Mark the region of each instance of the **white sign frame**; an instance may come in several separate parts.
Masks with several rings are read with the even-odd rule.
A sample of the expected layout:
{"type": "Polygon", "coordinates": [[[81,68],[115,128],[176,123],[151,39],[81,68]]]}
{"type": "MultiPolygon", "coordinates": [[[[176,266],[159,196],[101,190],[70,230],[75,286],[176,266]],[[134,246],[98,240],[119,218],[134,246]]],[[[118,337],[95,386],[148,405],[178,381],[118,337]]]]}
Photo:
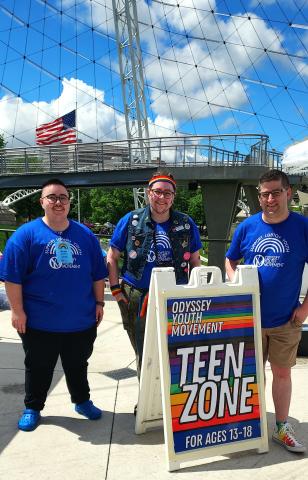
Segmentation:
{"type": "Polygon", "coordinates": [[[157,268],[153,270],[150,288],[142,366],[140,382],[140,387],[135,429],[136,434],[144,433],[149,429],[163,425],[164,429],[167,464],[168,471],[173,471],[193,463],[200,463],[200,459],[236,452],[255,449],[260,453],[268,452],[268,442],[264,385],[264,373],[263,368],[258,276],[256,266],[238,266],[233,282],[223,283],[219,267],[200,267],[194,268],[188,285],[176,285],[174,268],[157,268]],[[260,424],[261,436],[225,444],[198,448],[179,453],[175,453],[171,414],[170,391],[171,382],[166,324],[168,299],[183,299],[191,297],[208,297],[238,295],[251,295],[253,306],[255,356],[260,413],[260,424]]]}

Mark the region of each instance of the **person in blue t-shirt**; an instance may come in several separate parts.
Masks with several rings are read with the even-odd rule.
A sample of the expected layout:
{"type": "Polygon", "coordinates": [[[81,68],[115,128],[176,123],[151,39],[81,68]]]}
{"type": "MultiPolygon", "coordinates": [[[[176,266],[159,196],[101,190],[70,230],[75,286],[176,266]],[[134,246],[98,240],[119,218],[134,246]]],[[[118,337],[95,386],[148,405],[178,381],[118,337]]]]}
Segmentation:
{"type": "Polygon", "coordinates": [[[107,259],[111,291],[118,303],[121,313],[124,327],[127,332],[136,355],[138,379],[140,375],[143,348],[146,313],[146,306],[152,269],[158,266],[174,266],[177,283],[184,284],[188,282],[189,274],[192,268],[200,265],[199,250],[202,246],[198,229],[192,219],[187,215],[173,210],[172,206],[176,192],[176,183],[172,175],[159,172],[150,179],[147,192],[149,204],[146,208],[133,211],[124,216],[118,223],[111,239],[107,259]],[[119,282],[118,263],[122,252],[124,252],[124,265],[122,271],[123,280],[120,286],[119,282]]]}
{"type": "Polygon", "coordinates": [[[26,431],[35,430],[40,420],[40,412],[44,407],[57,359],[60,355],[69,392],[76,411],[92,420],[100,418],[103,412],[91,402],[87,373],[88,360],[92,353],[98,326],[103,318],[104,296],[104,279],[108,274],[98,240],[88,228],[68,218],[70,203],[69,193],[63,182],[57,179],[53,179],[46,182],[42,187],[40,202],[44,212],[44,216],[21,226],[8,240],[0,265],[0,277],[4,282],[11,309],[12,326],[19,332],[25,354],[25,409],[18,423],[19,429],[26,431]]]}
{"type": "Polygon", "coordinates": [[[291,367],[295,365],[298,346],[300,341],[302,324],[308,315],[308,294],[302,304],[298,303],[304,267],[308,260],[308,219],[301,215],[289,211],[288,206],[292,193],[287,175],[279,170],[269,170],[259,180],[258,192],[259,200],[262,212],[252,216],[238,226],[233,237],[231,245],[226,254],[226,270],[228,277],[232,280],[237,266],[243,257],[244,263],[258,266],[260,290],[263,355],[264,364],[269,359],[273,376],[272,392],[276,416],[276,424],[273,434],[273,440],[277,442],[292,452],[304,452],[307,448],[296,439],[293,427],[287,422],[291,397],[291,367]]]}

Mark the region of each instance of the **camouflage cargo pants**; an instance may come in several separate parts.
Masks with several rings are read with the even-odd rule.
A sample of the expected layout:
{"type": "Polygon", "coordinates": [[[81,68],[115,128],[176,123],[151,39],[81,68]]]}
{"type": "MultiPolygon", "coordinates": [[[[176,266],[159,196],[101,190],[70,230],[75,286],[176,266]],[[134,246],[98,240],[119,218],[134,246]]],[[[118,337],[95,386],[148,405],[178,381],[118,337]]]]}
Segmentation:
{"type": "Polygon", "coordinates": [[[128,335],[136,356],[136,363],[138,379],[140,379],[143,349],[144,338],[146,318],[146,313],[142,316],[140,316],[141,308],[147,292],[146,290],[140,291],[122,281],[121,288],[128,302],[127,304],[124,301],[118,302],[121,314],[123,326],[128,335]]]}

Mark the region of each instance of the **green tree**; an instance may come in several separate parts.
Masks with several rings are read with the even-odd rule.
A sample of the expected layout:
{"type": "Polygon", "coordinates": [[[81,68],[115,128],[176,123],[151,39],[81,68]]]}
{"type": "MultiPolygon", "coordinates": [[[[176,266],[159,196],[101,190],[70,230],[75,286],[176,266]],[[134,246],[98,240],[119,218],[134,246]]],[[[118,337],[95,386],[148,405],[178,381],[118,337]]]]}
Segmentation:
{"type": "Polygon", "coordinates": [[[0,134],[0,148],[4,148],[6,144],[6,143],[2,134],[0,134]]]}
{"type": "MultiPolygon", "coordinates": [[[[91,190],[101,190],[99,189],[93,189],[88,188],[84,189],[79,189],[79,194],[80,216],[81,223],[85,220],[89,220],[92,214],[92,210],[90,200],[91,202],[91,190]]],[[[72,196],[70,215],[70,219],[71,218],[78,220],[78,188],[73,188],[75,189],[70,189],[72,196]]]]}
{"type": "Polygon", "coordinates": [[[197,190],[198,191],[194,192],[194,195],[189,198],[188,205],[188,212],[189,214],[200,227],[204,227],[205,223],[205,217],[202,198],[202,194],[200,190],[197,190]]]}
{"type": "Polygon", "coordinates": [[[204,227],[205,223],[205,217],[202,198],[202,194],[200,189],[193,191],[183,188],[179,188],[176,195],[174,204],[174,208],[182,212],[187,213],[191,216],[194,221],[202,228],[204,227]]]}
{"type": "Polygon", "coordinates": [[[177,188],[174,204],[174,208],[179,211],[186,213],[188,213],[189,198],[190,198],[191,193],[188,189],[184,188],[177,188]]]}
{"type": "Polygon", "coordinates": [[[99,223],[103,224],[106,222],[117,223],[119,219],[134,208],[133,192],[132,188],[118,188],[114,189],[100,188],[90,190],[90,204],[92,213],[90,219],[93,223],[99,223]]]}
{"type": "Polygon", "coordinates": [[[0,201],[2,201],[11,193],[13,193],[9,190],[0,190],[0,201]]]}

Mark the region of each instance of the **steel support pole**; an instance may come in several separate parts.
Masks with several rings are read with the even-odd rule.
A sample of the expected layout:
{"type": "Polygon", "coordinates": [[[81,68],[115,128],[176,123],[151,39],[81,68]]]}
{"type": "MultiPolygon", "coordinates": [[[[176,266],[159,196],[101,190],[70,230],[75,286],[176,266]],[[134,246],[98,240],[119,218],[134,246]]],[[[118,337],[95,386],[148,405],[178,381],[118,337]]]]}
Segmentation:
{"type": "Polygon", "coordinates": [[[206,182],[200,182],[201,185],[205,217],[209,240],[208,266],[218,266],[224,273],[224,260],[230,234],[231,226],[234,218],[237,201],[240,189],[240,182],[206,182]]]}

